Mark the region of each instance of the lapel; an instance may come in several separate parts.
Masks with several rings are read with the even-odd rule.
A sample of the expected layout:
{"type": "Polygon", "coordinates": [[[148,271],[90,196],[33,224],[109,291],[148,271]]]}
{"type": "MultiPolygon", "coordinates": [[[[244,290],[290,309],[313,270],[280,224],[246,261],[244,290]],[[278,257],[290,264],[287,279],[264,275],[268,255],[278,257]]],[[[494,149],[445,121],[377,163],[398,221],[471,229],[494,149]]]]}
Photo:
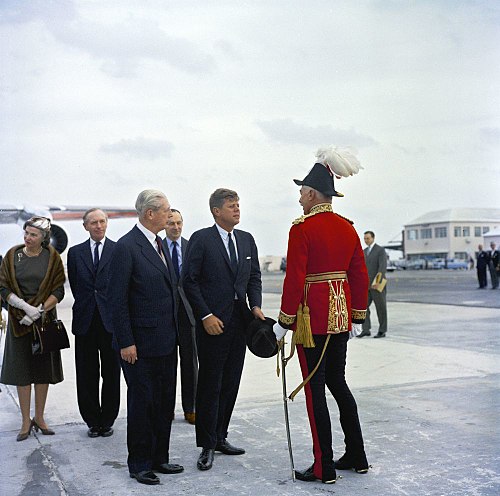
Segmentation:
{"type": "Polygon", "coordinates": [[[94,270],[92,256],[90,246],[90,238],[81,245],[81,252],[80,254],[82,259],[84,263],[87,267],[92,275],[94,275],[94,270]]]}
{"type": "Polygon", "coordinates": [[[106,241],[104,244],[101,256],[98,267],[97,274],[99,274],[103,268],[109,261],[111,257],[111,243],[109,239],[106,239],[106,241]]]}
{"type": "Polygon", "coordinates": [[[215,243],[218,249],[222,255],[228,267],[232,274],[232,271],[228,254],[216,225],[215,225],[213,226],[212,227],[212,235],[215,241],[215,243]]]}
{"type": "MultiPolygon", "coordinates": [[[[153,265],[164,274],[169,284],[173,287],[169,269],[168,266],[168,257],[167,259],[167,265],[165,265],[158,254],[144,234],[134,225],[134,232],[137,244],[141,246],[141,251],[145,258],[153,265]]],[[[167,254],[164,253],[166,258],[167,257],[167,254]]]]}

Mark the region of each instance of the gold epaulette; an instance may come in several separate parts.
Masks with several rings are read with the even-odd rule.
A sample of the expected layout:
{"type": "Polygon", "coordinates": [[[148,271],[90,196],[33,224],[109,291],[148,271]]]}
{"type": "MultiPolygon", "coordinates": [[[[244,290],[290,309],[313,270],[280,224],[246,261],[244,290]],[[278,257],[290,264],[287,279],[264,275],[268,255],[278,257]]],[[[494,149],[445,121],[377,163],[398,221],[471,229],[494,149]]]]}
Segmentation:
{"type": "Polygon", "coordinates": [[[355,222],[337,213],[336,214],[336,215],[350,223],[352,226],[354,223],[355,222]]]}
{"type": "Polygon", "coordinates": [[[310,212],[309,214],[303,215],[294,220],[292,223],[294,225],[302,223],[307,219],[317,214],[322,213],[329,212],[333,212],[332,205],[329,203],[322,203],[312,207],[310,212]]]}

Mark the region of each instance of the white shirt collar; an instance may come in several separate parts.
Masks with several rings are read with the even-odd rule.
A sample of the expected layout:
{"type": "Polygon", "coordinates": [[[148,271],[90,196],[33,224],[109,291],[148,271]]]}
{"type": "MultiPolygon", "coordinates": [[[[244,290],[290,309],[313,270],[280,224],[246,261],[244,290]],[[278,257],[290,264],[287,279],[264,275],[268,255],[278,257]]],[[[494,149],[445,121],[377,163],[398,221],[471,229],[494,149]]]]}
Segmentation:
{"type": "MultiPolygon", "coordinates": [[[[97,242],[91,238],[89,238],[90,242],[90,247],[93,251],[97,242]]],[[[103,238],[100,242],[100,250],[104,246],[106,238],[107,237],[103,237],[103,238]]]]}
{"type": "MultiPolygon", "coordinates": [[[[229,232],[224,229],[216,223],[215,224],[217,229],[224,241],[227,241],[229,232]]],[[[233,235],[233,241],[234,239],[234,229],[229,233],[233,235]]]]}
{"type": "Polygon", "coordinates": [[[157,250],[156,239],[157,235],[152,232],[144,226],[139,222],[137,222],[136,226],[146,237],[151,244],[155,249],[155,251],[157,250]]]}

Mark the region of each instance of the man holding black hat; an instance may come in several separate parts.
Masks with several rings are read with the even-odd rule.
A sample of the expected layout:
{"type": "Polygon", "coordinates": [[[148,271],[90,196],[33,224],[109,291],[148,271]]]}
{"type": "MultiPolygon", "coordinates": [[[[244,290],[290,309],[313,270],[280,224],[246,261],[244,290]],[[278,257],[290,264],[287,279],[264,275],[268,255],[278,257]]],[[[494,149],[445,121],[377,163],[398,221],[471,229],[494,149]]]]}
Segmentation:
{"type": "Polygon", "coordinates": [[[304,180],[293,180],[300,187],[300,202],[305,214],[294,221],[289,233],[286,274],[278,323],[273,326],[278,341],[284,336],[289,328],[294,331],[293,342],[296,346],[305,385],[306,403],[313,441],[314,464],[305,471],[295,471],[296,478],[303,481],[320,480],[324,483],[335,483],[337,469],[353,469],[359,473],[367,473],[368,467],[356,403],[345,381],[345,368],[347,344],[350,335],[359,334],[366,314],[368,276],[359,238],[350,221],[332,211],[332,197],[344,196],[335,190],[333,176],[349,176],[358,172],[361,167],[355,157],[349,151],[332,148],[318,150],[318,160],[304,180]],[[341,425],[345,436],[346,452],[336,463],[333,458],[331,426],[325,394],[325,384],[333,395],[339,408],[341,425]]]}
{"type": "Polygon", "coordinates": [[[240,222],[239,197],[235,191],[219,188],[210,196],[209,205],[216,224],[196,232],[190,237],[181,277],[183,286],[196,318],[197,345],[199,364],[198,384],[196,398],[196,445],[202,448],[197,464],[199,471],[212,469],[215,451],[228,455],[243,455],[245,450],[232,445],[227,441],[228,427],[237,396],[246,352],[245,330],[252,318],[265,319],[261,309],[262,297],[262,287],[257,248],[253,237],[250,233],[233,228],[240,222]]]}

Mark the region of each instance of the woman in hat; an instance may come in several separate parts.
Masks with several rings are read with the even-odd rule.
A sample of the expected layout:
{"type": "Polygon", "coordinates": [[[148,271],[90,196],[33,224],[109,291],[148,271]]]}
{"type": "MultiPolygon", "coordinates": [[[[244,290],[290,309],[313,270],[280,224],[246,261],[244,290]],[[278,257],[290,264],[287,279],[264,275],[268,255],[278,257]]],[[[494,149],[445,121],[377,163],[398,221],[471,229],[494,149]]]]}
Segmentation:
{"type": "Polygon", "coordinates": [[[49,384],[55,384],[63,381],[63,374],[60,351],[38,355],[32,355],[33,323],[37,323],[44,312],[50,312],[50,318],[56,318],[55,307],[64,297],[64,269],[60,256],[50,244],[50,220],[44,217],[33,217],[24,223],[24,244],[12,247],[5,256],[0,267],[0,295],[8,304],[9,319],[0,382],[17,386],[17,390],[22,417],[22,425],[16,441],[22,441],[28,438],[33,428],[38,429],[45,435],[55,434],[45,423],[44,412],[49,384]],[[34,384],[35,398],[35,413],[32,419],[30,414],[31,392],[31,384],[34,384]]]}

